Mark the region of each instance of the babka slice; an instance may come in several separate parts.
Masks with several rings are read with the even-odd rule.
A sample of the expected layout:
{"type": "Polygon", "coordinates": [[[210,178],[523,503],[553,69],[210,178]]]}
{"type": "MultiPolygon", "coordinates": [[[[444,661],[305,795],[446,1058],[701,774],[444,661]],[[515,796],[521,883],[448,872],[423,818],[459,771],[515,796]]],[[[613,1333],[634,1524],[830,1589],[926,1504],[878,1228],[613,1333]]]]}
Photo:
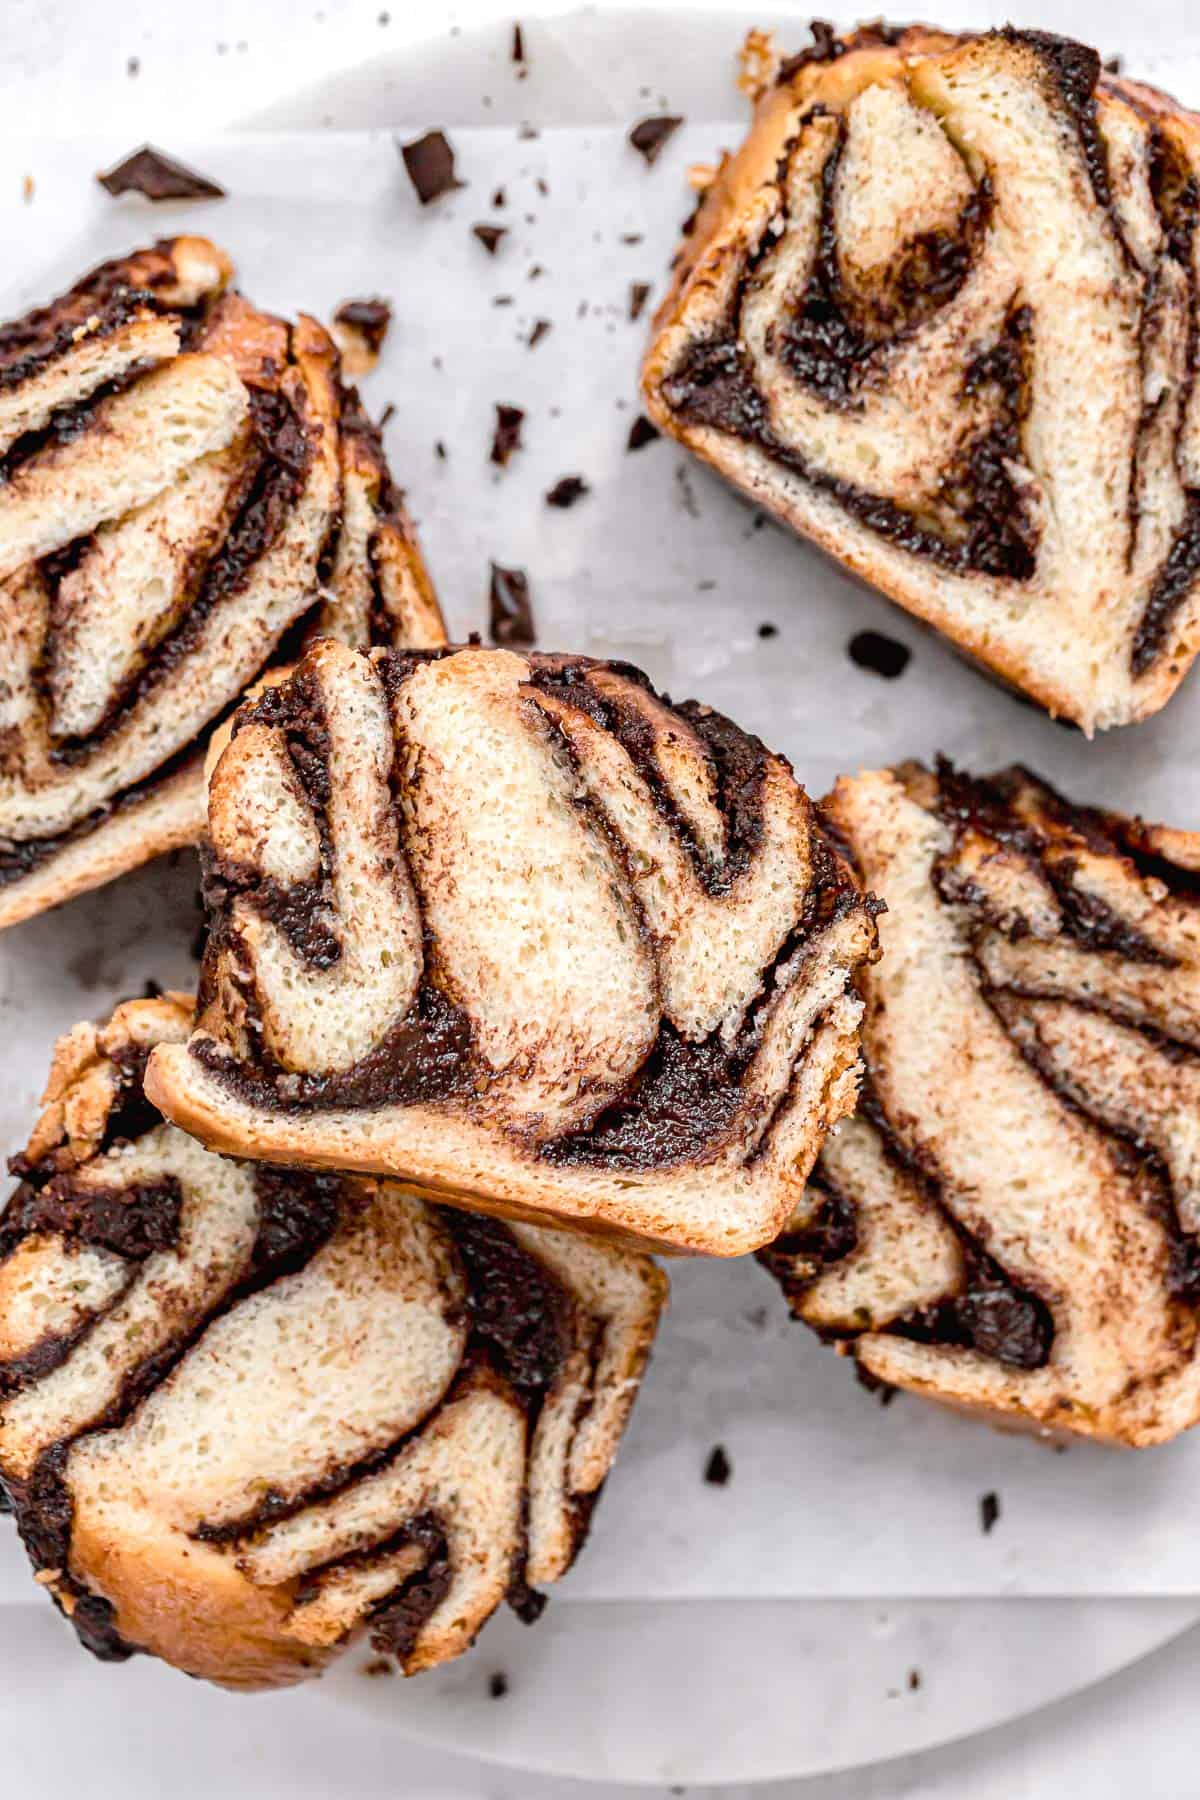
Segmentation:
{"type": "Polygon", "coordinates": [[[122,1005],[104,1026],[80,1025],[58,1043],[41,1117],[14,1168],[24,1178],[0,1222],[0,1475],[36,1572],[87,1647],[107,1659],[147,1650],[191,1674],[237,1689],[301,1681],[363,1633],[411,1674],[459,1654],[505,1597],[527,1619],[575,1557],[616,1450],[653,1340],[666,1283],[650,1260],[531,1225],[502,1225],[430,1206],[400,1185],[223,1161],[163,1121],[141,1092],[144,1064],[154,1045],[187,1040],[191,1000],[170,995],[122,1005]]]}
{"type": "Polygon", "coordinates": [[[156,1051],[147,1078],[154,1104],[215,1149],[279,1161],[398,1175],[472,1209],[605,1230],[631,1242],[733,1256],[770,1240],[795,1204],[824,1133],[855,1102],[860,1007],[852,974],[876,944],[871,909],[826,839],[787,763],[706,706],[662,700],[635,669],[585,659],[469,647],[431,654],[355,653],[327,639],[310,649],[292,680],[242,711],[210,781],[209,944],[194,1038],[156,1051]]]}
{"type": "Polygon", "coordinates": [[[764,1260],[780,1280],[798,1317],[850,1348],[866,1376],[1003,1420],[1134,1445],[1160,1443],[1200,1420],[1200,837],[1069,803],[1022,768],[976,781],[943,764],[934,773],[914,765],[838,782],[827,815],[865,882],[888,896],[879,963],[863,976],[866,1079],[859,1115],[825,1146],[807,1195],[764,1260]]]}
{"type": "Polygon", "coordinates": [[[824,28],[814,47],[781,64],[754,34],[755,123],[740,151],[722,161],[686,234],[643,371],[648,414],[775,514],[1044,706],[1091,731],[1146,717],[1167,702],[1200,647],[1200,399],[1194,376],[1198,307],[1200,120],[1161,94],[1103,72],[1094,51],[1047,34],[1009,29],[968,37],[874,25],[840,39],[824,28]]]}
{"type": "Polygon", "coordinates": [[[0,924],[11,924],[200,835],[204,825],[203,744],[210,729],[268,664],[308,631],[331,631],[351,642],[424,646],[445,641],[441,621],[400,497],[390,484],[379,439],[353,390],[342,386],[334,344],[321,326],[304,316],[294,325],[257,311],[228,287],[229,259],[205,241],[185,237],[101,267],[62,299],[0,330],[0,924]]]}

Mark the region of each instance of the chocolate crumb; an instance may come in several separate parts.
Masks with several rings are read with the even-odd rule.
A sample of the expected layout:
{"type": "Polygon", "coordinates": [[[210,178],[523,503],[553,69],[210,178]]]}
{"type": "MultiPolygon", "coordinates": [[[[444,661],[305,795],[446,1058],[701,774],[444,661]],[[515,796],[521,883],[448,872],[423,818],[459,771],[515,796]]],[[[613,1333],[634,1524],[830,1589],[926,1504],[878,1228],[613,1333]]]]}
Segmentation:
{"type": "Polygon", "coordinates": [[[490,255],[494,256],[502,240],[507,234],[507,228],[484,223],[472,225],[472,233],[490,255]]]}
{"type": "Polygon", "coordinates": [[[500,209],[504,208],[506,204],[506,196],[504,187],[499,187],[493,192],[491,203],[493,208],[500,209]]]}
{"type": "Polygon", "coordinates": [[[428,205],[448,192],[466,186],[456,176],[454,150],[441,130],[431,130],[418,139],[398,145],[407,173],[421,204],[428,205]]]}
{"type": "Polygon", "coordinates": [[[513,305],[513,296],[510,294],[503,294],[494,296],[491,303],[493,307],[507,307],[513,305]]]}
{"type": "Polygon", "coordinates": [[[620,242],[625,245],[632,246],[637,245],[643,242],[644,233],[639,232],[628,232],[621,235],[620,242]]]}
{"type": "Polygon", "coordinates": [[[500,1670],[492,1674],[489,1679],[489,1694],[494,1699],[502,1699],[508,1692],[509,1685],[507,1676],[500,1670]]]}
{"type": "Polygon", "coordinates": [[[637,281],[631,283],[629,291],[628,314],[630,321],[637,321],[641,315],[651,291],[651,286],[648,282],[637,281]]]}
{"type": "Polygon", "coordinates": [[[990,1491],[981,1496],[979,1502],[979,1511],[981,1531],[986,1535],[990,1533],[997,1522],[1001,1511],[999,1498],[996,1492],[990,1491]]]}
{"type": "Polygon", "coordinates": [[[761,622],[757,629],[757,634],[760,639],[770,639],[778,636],[778,627],[774,624],[768,621],[761,622]]]}
{"type": "Polygon", "coordinates": [[[653,165],[667,142],[683,122],[681,116],[662,115],[645,118],[634,125],[628,135],[628,143],[643,156],[647,166],[653,165]]]}
{"type": "Polygon", "coordinates": [[[570,508],[590,491],[588,483],[583,477],[575,475],[561,477],[545,494],[546,505],[562,509],[570,508]]]}
{"type": "Polygon", "coordinates": [[[907,1684],[909,1691],[918,1691],[922,1685],[922,1678],[920,1670],[914,1667],[909,1670],[907,1680],[907,1684]]]}
{"type": "Polygon", "coordinates": [[[522,409],[511,405],[497,403],[495,407],[496,421],[490,455],[491,462],[498,467],[506,467],[514,452],[521,448],[521,429],[525,414],[522,409]]]}
{"type": "Polygon", "coordinates": [[[507,568],[492,562],[490,566],[490,635],[495,644],[505,646],[529,646],[536,642],[536,637],[528,579],[524,569],[507,568]]]}
{"type": "Polygon", "coordinates": [[[442,440],[436,440],[434,448],[437,459],[444,462],[449,459],[445,444],[442,440]]]}
{"type": "Polygon", "coordinates": [[[532,348],[548,334],[552,328],[551,321],[539,317],[535,322],[529,334],[527,341],[527,347],[532,348]]]}
{"type": "Polygon", "coordinates": [[[543,177],[537,177],[535,184],[537,192],[543,197],[548,197],[550,192],[549,185],[543,177]]]}
{"type": "Polygon", "coordinates": [[[660,432],[644,415],[639,414],[632,424],[628,435],[626,449],[631,452],[638,450],[661,436],[660,432]]]}
{"type": "Polygon", "coordinates": [[[395,1673],[395,1666],[387,1657],[376,1657],[364,1664],[361,1673],[370,1678],[376,1678],[390,1676],[395,1673]]]}
{"type": "Polygon", "coordinates": [[[538,128],[527,122],[522,122],[518,130],[518,140],[523,141],[537,140],[541,135],[538,128]]]}
{"type": "Polygon", "coordinates": [[[870,630],[856,633],[848,645],[848,655],[857,666],[887,679],[895,679],[903,673],[911,658],[911,651],[907,646],[885,634],[870,630]]]}
{"type": "Polygon", "coordinates": [[[539,278],[544,274],[544,267],[539,263],[532,264],[527,272],[527,279],[532,280],[539,278]]]}
{"type": "Polygon", "coordinates": [[[726,1486],[732,1476],[732,1465],[723,1445],[718,1444],[712,1450],[707,1460],[704,1471],[704,1480],[708,1485],[726,1486]]]}
{"type": "Polygon", "coordinates": [[[213,199],[225,197],[225,190],[216,183],[148,145],[144,145],[107,171],[98,173],[96,179],[113,197],[129,192],[137,193],[154,202],[176,199],[213,199]]]}
{"type": "Polygon", "coordinates": [[[511,48],[511,60],[515,63],[520,64],[526,61],[522,28],[519,22],[513,25],[511,48]]]}
{"type": "Polygon", "coordinates": [[[391,419],[395,416],[396,408],[394,403],[389,402],[384,408],[380,416],[378,423],[380,431],[384,430],[391,419]]]}

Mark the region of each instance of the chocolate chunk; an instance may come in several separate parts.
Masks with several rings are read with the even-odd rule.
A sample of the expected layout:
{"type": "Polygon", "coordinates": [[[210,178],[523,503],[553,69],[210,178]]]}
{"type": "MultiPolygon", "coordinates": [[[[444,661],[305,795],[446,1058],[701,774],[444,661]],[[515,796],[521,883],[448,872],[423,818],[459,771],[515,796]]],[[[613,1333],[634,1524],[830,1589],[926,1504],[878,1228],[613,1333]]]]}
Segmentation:
{"type": "Polygon", "coordinates": [[[546,504],[554,508],[566,509],[572,506],[590,491],[588,484],[583,477],[575,475],[561,477],[545,495],[546,504]]]}
{"type": "Polygon", "coordinates": [[[490,635],[495,644],[505,646],[528,646],[536,642],[536,637],[528,579],[524,570],[504,567],[493,562],[490,566],[490,635]]]}
{"type": "Polygon", "coordinates": [[[527,340],[527,347],[534,348],[552,329],[551,321],[540,318],[535,321],[527,340]]]}
{"type": "Polygon", "coordinates": [[[472,225],[472,233],[484,247],[490,255],[494,256],[502,240],[507,234],[507,228],[484,223],[472,225]]]}
{"type": "Polygon", "coordinates": [[[525,415],[523,410],[514,406],[496,403],[496,422],[490,456],[491,463],[505,468],[514,452],[521,448],[521,428],[525,415]]]}
{"type": "Polygon", "coordinates": [[[634,125],[627,136],[629,144],[642,155],[648,166],[653,165],[666,143],[683,122],[682,116],[656,116],[643,119],[634,125]]]}
{"type": "Polygon", "coordinates": [[[885,634],[870,630],[866,630],[856,634],[849,642],[848,651],[851,659],[857,666],[870,671],[886,679],[895,679],[903,673],[911,658],[911,652],[907,646],[885,634]]]}
{"type": "Polygon", "coordinates": [[[707,1460],[704,1471],[704,1481],[710,1485],[725,1486],[732,1476],[732,1465],[723,1445],[718,1444],[712,1450],[707,1460]]]}
{"type": "Polygon", "coordinates": [[[629,320],[636,321],[641,315],[651,291],[651,284],[640,281],[630,283],[628,307],[629,311],[629,320]]]}
{"type": "Polygon", "coordinates": [[[526,60],[522,28],[519,22],[513,25],[511,48],[511,59],[514,63],[523,64],[526,60]]]}
{"type": "Polygon", "coordinates": [[[1000,1503],[998,1495],[993,1491],[989,1491],[981,1496],[979,1502],[979,1512],[981,1529],[985,1535],[990,1534],[1000,1515],[1000,1503]]]}
{"type": "Polygon", "coordinates": [[[353,299],[342,302],[334,313],[334,323],[361,338],[372,359],[379,355],[391,323],[392,313],[389,301],[378,297],[363,299],[353,299]]]}
{"type": "Polygon", "coordinates": [[[626,449],[635,452],[661,436],[660,431],[643,415],[639,414],[632,424],[628,435],[626,449]]]}
{"type": "Polygon", "coordinates": [[[443,132],[434,130],[417,139],[399,146],[406,170],[421,204],[427,205],[451,191],[466,186],[456,177],[454,151],[443,132]]]}
{"type": "Polygon", "coordinates": [[[760,639],[772,639],[778,635],[778,627],[770,622],[765,621],[760,623],[757,629],[757,634],[760,639]]]}
{"type": "Polygon", "coordinates": [[[216,183],[146,144],[106,172],[98,173],[96,180],[114,197],[127,192],[138,193],[155,202],[173,199],[212,199],[225,197],[225,190],[216,183]]]}
{"type": "Polygon", "coordinates": [[[492,1674],[489,1679],[489,1694],[494,1699],[501,1699],[508,1693],[508,1677],[501,1670],[492,1674]]]}

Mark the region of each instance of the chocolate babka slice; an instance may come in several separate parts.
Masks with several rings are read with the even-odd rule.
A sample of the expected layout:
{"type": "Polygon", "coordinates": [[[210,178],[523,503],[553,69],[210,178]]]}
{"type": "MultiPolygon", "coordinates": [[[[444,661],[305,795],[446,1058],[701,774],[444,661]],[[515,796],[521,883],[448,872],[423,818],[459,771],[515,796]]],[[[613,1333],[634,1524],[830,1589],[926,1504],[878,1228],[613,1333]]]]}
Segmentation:
{"type": "Polygon", "coordinates": [[[1007,29],[961,39],[922,28],[867,27],[842,40],[823,30],[813,48],[780,64],[755,35],[756,119],[739,153],[722,161],[686,234],[643,372],[649,415],[771,511],[1009,682],[1088,732],[1146,717],[1167,702],[1200,647],[1200,396],[1195,387],[1200,120],[1161,94],[1103,72],[1091,49],[1040,33],[1007,29]]]}
{"type": "Polygon", "coordinates": [[[318,323],[302,316],[294,325],[257,311],[229,288],[231,264],[205,240],[180,238],[103,266],[58,301],[0,330],[0,926],[9,925],[201,835],[204,826],[203,743],[210,728],[290,642],[319,629],[356,644],[432,645],[445,641],[441,620],[400,498],[388,478],[379,439],[353,391],[342,386],[333,342],[318,323]]]}
{"type": "Polygon", "coordinates": [[[825,1146],[807,1195],[765,1258],[801,1319],[850,1348],[866,1376],[994,1417],[1134,1445],[1159,1443],[1200,1420],[1200,836],[1070,804],[1023,768],[975,781],[943,763],[934,773],[913,764],[838,782],[827,815],[866,883],[887,895],[879,962],[863,976],[866,1079],[859,1115],[825,1146]]]}
{"type": "Polygon", "coordinates": [[[209,940],[194,1038],[156,1051],[147,1079],[156,1105],[214,1149],[280,1161],[397,1175],[472,1209],[602,1229],[631,1242],[733,1256],[771,1240],[796,1202],[825,1131],[855,1103],[860,1008],[851,977],[876,944],[872,915],[785,762],[721,715],[693,702],[672,706],[627,664],[469,647],[423,655],[353,652],[328,639],[309,650],[293,679],[241,712],[210,784],[209,940]]]}
{"type": "Polygon", "coordinates": [[[361,1635],[413,1673],[462,1653],[504,1598],[530,1619],[578,1552],[640,1381],[665,1295],[665,1281],[650,1260],[562,1233],[442,1211],[395,1184],[223,1161],[162,1120],[141,1092],[145,1062],[154,1045],[187,1039],[191,1000],[170,995],[122,1005],[103,1026],[80,1025],[59,1042],[40,1120],[14,1168],[24,1179],[0,1221],[0,1475],[37,1574],[90,1650],[110,1659],[145,1650],[192,1674],[235,1688],[288,1684],[314,1674],[361,1635]]]}

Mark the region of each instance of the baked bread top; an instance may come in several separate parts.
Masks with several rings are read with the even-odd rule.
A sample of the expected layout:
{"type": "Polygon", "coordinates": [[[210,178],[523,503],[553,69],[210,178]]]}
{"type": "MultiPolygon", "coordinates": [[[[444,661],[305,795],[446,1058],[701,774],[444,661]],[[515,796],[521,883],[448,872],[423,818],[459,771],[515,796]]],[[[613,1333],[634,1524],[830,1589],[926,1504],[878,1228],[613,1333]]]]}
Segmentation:
{"type": "Polygon", "coordinates": [[[207,241],[185,237],[103,266],[58,301],[0,330],[0,654],[7,676],[0,702],[0,925],[8,924],[203,832],[202,749],[207,731],[294,636],[316,627],[354,643],[443,643],[442,623],[400,498],[389,481],[378,435],[340,379],[336,349],[323,327],[303,315],[294,325],[256,310],[229,287],[230,261],[207,241]]]}
{"type": "Polygon", "coordinates": [[[361,1632],[413,1673],[460,1653],[505,1596],[528,1618],[575,1557],[620,1438],[655,1331],[666,1283],[649,1260],[536,1227],[503,1225],[431,1208],[399,1185],[222,1161],[164,1122],[142,1094],[142,1069],[155,1044],[185,1041],[192,1019],[185,995],[123,1004],[103,1026],[79,1025],[58,1044],[41,1117],[16,1168],[25,1177],[0,1225],[0,1475],[37,1574],[90,1649],[110,1659],[146,1649],[190,1673],[233,1687],[275,1686],[313,1675],[361,1632]]]}
{"type": "Polygon", "coordinates": [[[880,961],[863,975],[866,1079],[860,1113],[825,1147],[810,1192],[767,1257],[802,1319],[849,1345],[868,1376],[1011,1422],[1141,1446],[1165,1440],[1200,1419],[1200,1176],[1196,1124],[1200,1102],[1200,836],[1069,803],[1022,768],[979,782],[951,768],[904,767],[838,782],[828,813],[865,881],[888,895],[880,961]]]}
{"type": "Polygon", "coordinates": [[[649,415],[793,526],[1019,689],[1089,731],[1147,717],[1171,696],[1200,646],[1200,409],[1190,350],[1196,332],[1200,121],[1165,96],[1103,72],[1096,53],[1064,39],[1013,29],[960,38],[926,29],[871,26],[840,40],[826,31],[812,50],[781,64],[757,36],[754,125],[737,155],[723,159],[686,234],[643,370],[649,415]]]}
{"type": "Polygon", "coordinates": [[[825,1130],[854,1103],[859,1009],[850,978],[875,945],[871,910],[825,838],[788,765],[725,718],[694,702],[673,707],[628,665],[471,647],[426,655],[356,654],[326,640],[311,648],[291,681],[241,713],[210,783],[210,932],[197,1030],[189,1046],[165,1045],[151,1061],[148,1091],[167,1114],[215,1148],[279,1160],[402,1175],[465,1205],[519,1217],[578,1224],[677,1249],[737,1254],[769,1239],[792,1208],[825,1130]]]}

